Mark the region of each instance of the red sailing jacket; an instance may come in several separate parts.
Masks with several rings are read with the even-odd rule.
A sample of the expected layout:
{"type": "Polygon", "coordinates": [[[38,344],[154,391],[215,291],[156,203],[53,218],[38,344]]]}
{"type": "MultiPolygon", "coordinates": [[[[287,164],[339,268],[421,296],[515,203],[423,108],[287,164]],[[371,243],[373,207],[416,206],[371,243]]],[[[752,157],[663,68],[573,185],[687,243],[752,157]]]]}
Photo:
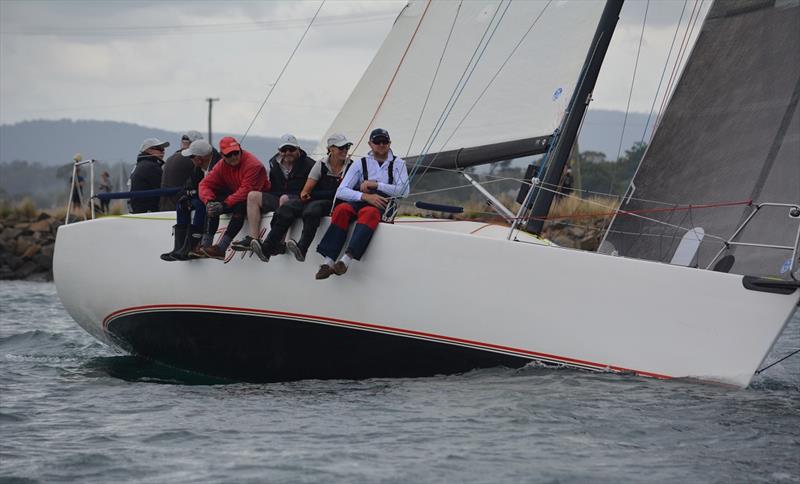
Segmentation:
{"type": "Polygon", "coordinates": [[[224,160],[220,160],[208,174],[204,177],[199,186],[199,197],[205,204],[221,195],[229,194],[223,203],[229,208],[241,202],[245,202],[250,191],[258,191],[262,192],[270,190],[270,182],[265,168],[261,161],[249,152],[242,150],[240,163],[235,167],[227,164],[224,160]]]}

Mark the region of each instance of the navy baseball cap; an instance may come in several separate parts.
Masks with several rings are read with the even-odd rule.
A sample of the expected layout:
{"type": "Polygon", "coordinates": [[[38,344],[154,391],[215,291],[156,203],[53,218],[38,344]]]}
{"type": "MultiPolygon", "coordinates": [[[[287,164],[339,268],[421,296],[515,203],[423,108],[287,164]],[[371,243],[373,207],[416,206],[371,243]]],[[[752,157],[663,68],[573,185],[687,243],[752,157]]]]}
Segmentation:
{"type": "Polygon", "coordinates": [[[380,128],[375,128],[370,134],[370,141],[375,141],[375,139],[380,138],[385,138],[385,139],[390,141],[390,137],[388,132],[384,129],[380,128]]]}

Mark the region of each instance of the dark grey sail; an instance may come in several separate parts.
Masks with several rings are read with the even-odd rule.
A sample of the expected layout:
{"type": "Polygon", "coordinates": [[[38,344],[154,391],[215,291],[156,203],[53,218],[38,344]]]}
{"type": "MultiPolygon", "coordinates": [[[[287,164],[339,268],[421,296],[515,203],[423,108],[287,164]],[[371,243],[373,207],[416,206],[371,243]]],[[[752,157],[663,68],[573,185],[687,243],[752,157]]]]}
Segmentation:
{"type": "MultiPolygon", "coordinates": [[[[800,1],[717,1],[710,9],[693,51],[643,163],[634,179],[633,199],[620,208],[668,224],[656,223],[639,217],[621,214],[616,217],[605,240],[622,256],[670,262],[687,230],[697,227],[706,232],[695,258],[689,265],[707,267],[724,245],[719,240],[731,237],[753,208],[742,204],[718,205],[744,201],[800,204],[800,1]],[[706,208],[683,209],[689,205],[714,205],[706,208]]],[[[737,242],[795,246],[799,220],[791,217],[789,207],[766,207],[760,211],[736,238],[737,242]]],[[[733,246],[722,254],[735,257],[731,271],[737,274],[787,276],[792,251],[744,246],[733,246]]]]}

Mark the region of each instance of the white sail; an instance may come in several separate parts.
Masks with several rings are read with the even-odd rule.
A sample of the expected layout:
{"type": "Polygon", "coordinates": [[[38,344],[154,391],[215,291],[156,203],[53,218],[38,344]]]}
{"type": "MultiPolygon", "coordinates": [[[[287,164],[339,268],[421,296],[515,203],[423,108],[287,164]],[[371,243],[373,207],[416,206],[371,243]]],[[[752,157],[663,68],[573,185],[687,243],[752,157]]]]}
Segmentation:
{"type": "Polygon", "coordinates": [[[400,14],[392,30],[323,139],[333,132],[342,132],[357,143],[353,152],[359,156],[369,150],[365,134],[377,126],[390,131],[394,151],[399,155],[408,156],[485,145],[549,134],[557,127],[575,86],[604,4],[600,1],[486,1],[410,2],[400,14]]]}

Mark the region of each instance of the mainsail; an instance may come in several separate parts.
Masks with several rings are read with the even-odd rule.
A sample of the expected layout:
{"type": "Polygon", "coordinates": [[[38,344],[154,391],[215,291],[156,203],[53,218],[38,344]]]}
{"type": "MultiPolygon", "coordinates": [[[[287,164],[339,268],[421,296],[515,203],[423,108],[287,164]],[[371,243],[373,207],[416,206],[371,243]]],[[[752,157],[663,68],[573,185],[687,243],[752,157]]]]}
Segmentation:
{"type": "MultiPolygon", "coordinates": [[[[695,264],[702,268],[713,262],[725,239],[730,238],[751,210],[745,201],[799,204],[800,199],[800,2],[752,0],[745,2],[717,1],[710,10],[691,56],[634,181],[633,199],[620,207],[639,216],[618,214],[606,239],[623,256],[670,262],[684,234],[694,228],[702,229],[705,235],[697,253],[695,264]],[[708,207],[689,209],[689,205],[708,207]]],[[[736,240],[744,243],[757,242],[794,247],[798,224],[786,207],[766,207],[759,212],[736,240]]],[[[785,275],[791,263],[791,251],[736,245],[724,253],[735,257],[732,273],[756,275],[785,275]]]]}
{"type": "Polygon", "coordinates": [[[516,2],[491,0],[460,2],[410,2],[399,15],[392,30],[327,133],[341,132],[357,142],[353,154],[361,156],[369,150],[364,134],[374,127],[384,127],[391,133],[393,148],[398,155],[410,157],[448,152],[449,166],[466,166],[544,152],[547,138],[559,124],[576,84],[583,61],[603,7],[603,2],[534,1],[516,2]],[[460,149],[474,155],[466,162],[458,154],[460,149]]]}

